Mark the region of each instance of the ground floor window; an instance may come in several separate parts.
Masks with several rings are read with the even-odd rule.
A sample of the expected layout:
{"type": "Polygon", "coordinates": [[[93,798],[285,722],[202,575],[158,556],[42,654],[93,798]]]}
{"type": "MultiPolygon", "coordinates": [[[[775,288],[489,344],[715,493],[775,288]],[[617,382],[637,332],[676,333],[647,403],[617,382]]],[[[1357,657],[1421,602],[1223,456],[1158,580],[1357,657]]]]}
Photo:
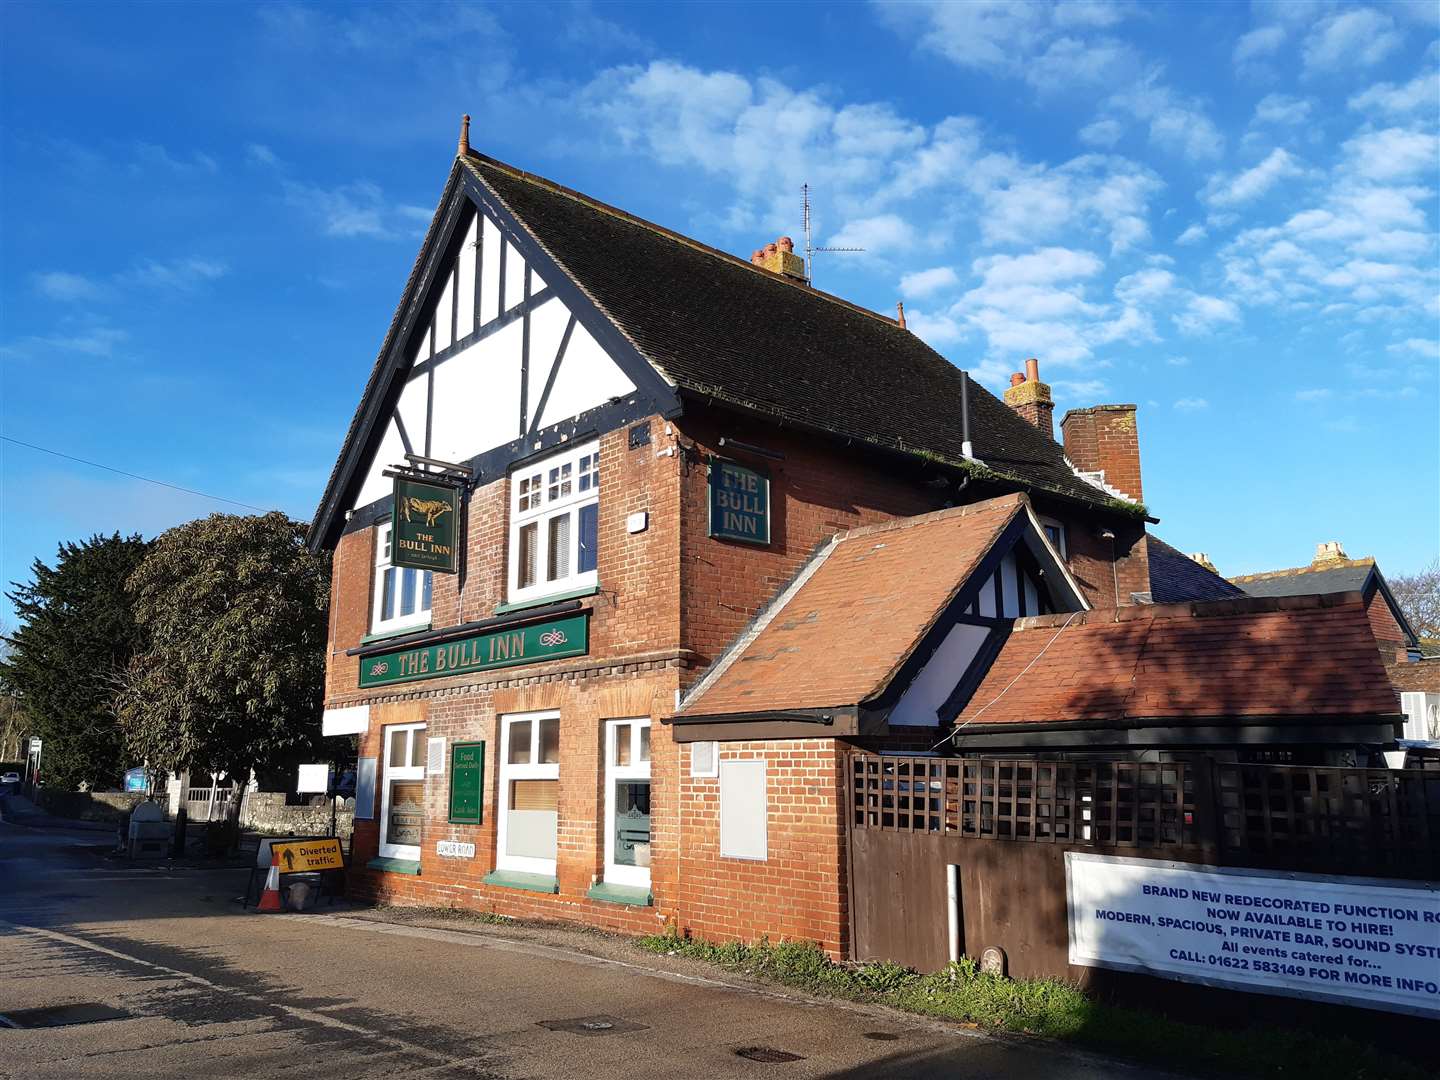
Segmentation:
{"type": "Polygon", "coordinates": [[[419,861],[424,813],[424,724],[389,726],[385,730],[384,783],[382,796],[380,850],[381,857],[419,861]]]}
{"type": "Polygon", "coordinates": [[[496,868],[554,876],[558,834],[559,750],[559,716],[558,712],[512,714],[501,718],[500,813],[498,819],[496,868]]]}
{"type": "Polygon", "coordinates": [[[609,720],[605,725],[606,796],[605,817],[605,879],[608,883],[648,887],[650,883],[651,848],[651,796],[650,719],[609,720]]]}

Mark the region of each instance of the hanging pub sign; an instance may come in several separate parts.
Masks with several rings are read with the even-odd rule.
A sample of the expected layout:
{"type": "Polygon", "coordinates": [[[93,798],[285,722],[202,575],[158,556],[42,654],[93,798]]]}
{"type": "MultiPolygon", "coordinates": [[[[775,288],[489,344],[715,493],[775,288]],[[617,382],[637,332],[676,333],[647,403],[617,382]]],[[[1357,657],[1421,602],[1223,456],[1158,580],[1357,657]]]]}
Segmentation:
{"type": "Polygon", "coordinates": [[[766,545],[770,544],[770,481],[765,475],[730,461],[712,459],[709,469],[709,536],[717,538],[766,545]]]}
{"type": "Polygon", "coordinates": [[[360,660],[359,687],[365,688],[585,655],[588,647],[588,613],[575,614],[519,627],[483,632],[437,644],[421,645],[365,656],[360,660]]]}
{"type": "Polygon", "coordinates": [[[397,476],[394,482],[391,558],[392,565],[452,574],[458,572],[459,492],[456,487],[397,476]]]}

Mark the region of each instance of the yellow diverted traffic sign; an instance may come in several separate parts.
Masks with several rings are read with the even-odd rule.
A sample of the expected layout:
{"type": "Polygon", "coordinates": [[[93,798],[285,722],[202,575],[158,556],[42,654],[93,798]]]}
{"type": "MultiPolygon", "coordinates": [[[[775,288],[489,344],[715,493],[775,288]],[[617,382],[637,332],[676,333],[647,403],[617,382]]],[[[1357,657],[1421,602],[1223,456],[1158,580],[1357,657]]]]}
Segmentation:
{"type": "Polygon", "coordinates": [[[273,853],[278,856],[280,874],[344,869],[344,865],[340,842],[336,837],[311,840],[272,842],[271,847],[273,853]]]}

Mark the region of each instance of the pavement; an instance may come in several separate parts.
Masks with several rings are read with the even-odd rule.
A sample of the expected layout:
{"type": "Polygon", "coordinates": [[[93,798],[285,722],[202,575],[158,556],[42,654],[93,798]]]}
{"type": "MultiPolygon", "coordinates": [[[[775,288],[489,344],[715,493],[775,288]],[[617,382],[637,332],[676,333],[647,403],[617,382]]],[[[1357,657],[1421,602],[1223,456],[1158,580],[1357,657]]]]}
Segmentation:
{"type": "Polygon", "coordinates": [[[71,1006],[65,1026],[14,1029],[0,1022],[0,1077],[30,1080],[95,1077],[538,1078],[606,1077],[643,1078],[1051,1078],[1058,1080],[1147,1080],[1164,1075],[1036,1040],[999,1038],[885,1009],[806,997],[679,958],[653,957],[618,937],[567,928],[484,924],[470,918],[340,904],[310,912],[262,915],[240,909],[249,871],[183,864],[133,864],[112,857],[110,840],[92,831],[44,823],[18,824],[11,813],[0,825],[0,1017],[26,1023],[25,1010],[71,1006]]]}

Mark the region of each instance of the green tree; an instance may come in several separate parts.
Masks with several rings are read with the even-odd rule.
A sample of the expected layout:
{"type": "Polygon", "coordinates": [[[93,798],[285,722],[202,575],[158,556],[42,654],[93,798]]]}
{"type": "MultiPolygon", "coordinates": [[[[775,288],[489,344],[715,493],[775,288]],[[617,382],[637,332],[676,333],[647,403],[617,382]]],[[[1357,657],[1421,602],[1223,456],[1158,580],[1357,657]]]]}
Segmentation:
{"type": "Polygon", "coordinates": [[[114,707],[131,752],[160,770],[222,772],[242,782],[251,767],[261,770],[315,754],[320,739],[330,564],[304,549],[305,525],[276,512],[258,516],[214,515],[173,528],[159,536],[128,584],[144,645],[131,662],[114,707]]]}
{"type": "Polygon", "coordinates": [[[54,567],[35,559],[31,583],[15,583],[8,594],[22,623],[9,637],[10,653],[0,661],[0,685],[18,698],[26,732],[44,739],[42,778],[49,785],[73,789],[83,782],[94,788],[118,785],[125,767],[123,735],[116,725],[111,706],[116,680],[129,664],[137,643],[137,630],[125,584],[144,557],[148,545],[140,536],[121,537],[118,533],[60,546],[54,567]]]}

